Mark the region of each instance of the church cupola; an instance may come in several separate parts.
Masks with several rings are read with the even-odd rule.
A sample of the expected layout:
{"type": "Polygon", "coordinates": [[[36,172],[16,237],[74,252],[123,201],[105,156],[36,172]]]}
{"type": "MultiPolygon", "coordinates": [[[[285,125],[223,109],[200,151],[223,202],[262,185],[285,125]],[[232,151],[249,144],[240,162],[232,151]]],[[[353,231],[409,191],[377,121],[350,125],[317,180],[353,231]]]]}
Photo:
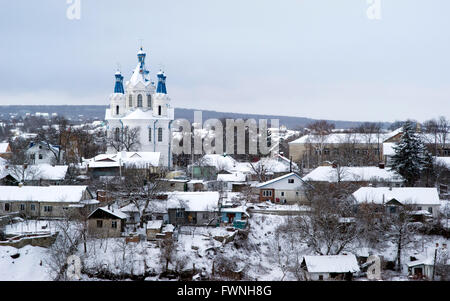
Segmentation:
{"type": "Polygon", "coordinates": [[[157,90],[156,92],[158,93],[167,94],[166,86],[165,82],[167,77],[166,76],[164,72],[160,71],[157,75],[158,79],[157,90]]]}
{"type": "Polygon", "coordinates": [[[115,84],[114,93],[119,93],[124,94],[123,79],[123,77],[120,71],[117,71],[115,74],[115,84]]]}
{"type": "Polygon", "coordinates": [[[139,51],[137,57],[138,55],[138,59],[140,66],[140,71],[139,69],[140,74],[142,74],[145,79],[146,77],[146,76],[149,72],[149,71],[145,69],[145,63],[146,53],[144,52],[142,46],[139,51]]]}

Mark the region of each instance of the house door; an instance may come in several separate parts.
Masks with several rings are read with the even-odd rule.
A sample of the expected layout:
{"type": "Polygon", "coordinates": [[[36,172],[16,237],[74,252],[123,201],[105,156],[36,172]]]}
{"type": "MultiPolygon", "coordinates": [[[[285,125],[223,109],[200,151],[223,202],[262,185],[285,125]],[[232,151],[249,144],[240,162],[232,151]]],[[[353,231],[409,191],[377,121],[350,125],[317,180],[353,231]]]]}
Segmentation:
{"type": "Polygon", "coordinates": [[[414,275],[419,276],[417,277],[422,277],[423,273],[423,269],[421,268],[415,268],[414,271],[414,275]]]}
{"type": "Polygon", "coordinates": [[[229,213],[227,214],[228,220],[229,223],[233,223],[235,217],[235,213],[229,213]]]}

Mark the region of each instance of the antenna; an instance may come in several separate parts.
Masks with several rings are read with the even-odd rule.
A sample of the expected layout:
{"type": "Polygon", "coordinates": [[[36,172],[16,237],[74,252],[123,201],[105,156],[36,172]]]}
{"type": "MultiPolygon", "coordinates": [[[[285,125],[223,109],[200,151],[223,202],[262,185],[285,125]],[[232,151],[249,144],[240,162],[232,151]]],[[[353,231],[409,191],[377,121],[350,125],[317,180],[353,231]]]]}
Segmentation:
{"type": "Polygon", "coordinates": [[[138,41],[141,49],[142,47],[143,49],[143,39],[138,39],[138,41]]]}

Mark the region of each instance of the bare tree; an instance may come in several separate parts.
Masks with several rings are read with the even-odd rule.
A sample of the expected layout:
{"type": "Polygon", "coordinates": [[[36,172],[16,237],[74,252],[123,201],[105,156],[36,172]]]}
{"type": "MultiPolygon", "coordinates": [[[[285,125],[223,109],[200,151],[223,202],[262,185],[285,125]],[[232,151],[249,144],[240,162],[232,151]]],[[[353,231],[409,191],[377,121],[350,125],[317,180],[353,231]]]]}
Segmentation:
{"type": "Polygon", "coordinates": [[[106,139],[107,144],[118,152],[124,150],[129,151],[133,151],[137,150],[140,146],[140,127],[130,128],[127,125],[126,127],[119,129],[119,131],[114,130],[110,132],[110,133],[106,139]]]}
{"type": "Polygon", "coordinates": [[[411,215],[412,210],[413,212],[413,206],[408,204],[396,206],[396,213],[389,213],[386,218],[387,218],[386,222],[390,225],[389,230],[386,237],[396,244],[396,266],[398,271],[400,271],[402,267],[401,262],[402,253],[403,249],[414,241],[414,236],[418,231],[422,224],[412,222],[411,215]]]}
{"type": "Polygon", "coordinates": [[[164,271],[166,272],[168,271],[169,263],[175,262],[174,261],[176,257],[176,252],[177,244],[172,237],[166,237],[165,239],[161,241],[160,248],[161,253],[160,254],[160,260],[163,265],[164,263],[164,271]]]}
{"type": "Polygon", "coordinates": [[[311,213],[308,215],[303,215],[298,217],[293,220],[293,224],[304,242],[318,254],[325,255],[337,255],[347,248],[356,239],[357,227],[353,219],[354,213],[353,208],[354,204],[348,197],[349,193],[348,188],[344,185],[322,184],[315,184],[313,189],[310,189],[306,196],[311,200],[311,213]]]}
{"type": "Polygon", "coordinates": [[[140,168],[140,167],[131,165],[123,169],[121,183],[118,188],[124,200],[133,203],[139,211],[140,215],[140,222],[139,226],[142,228],[144,224],[146,216],[145,216],[151,202],[159,198],[164,189],[164,183],[158,180],[161,175],[152,173],[148,168],[140,168]]]}

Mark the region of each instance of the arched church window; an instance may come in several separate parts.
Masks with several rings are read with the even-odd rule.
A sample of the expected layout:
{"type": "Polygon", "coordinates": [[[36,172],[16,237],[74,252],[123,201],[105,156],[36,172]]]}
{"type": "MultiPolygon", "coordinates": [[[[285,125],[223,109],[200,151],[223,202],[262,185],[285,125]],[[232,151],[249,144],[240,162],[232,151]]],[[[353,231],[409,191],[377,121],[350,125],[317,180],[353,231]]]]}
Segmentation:
{"type": "Polygon", "coordinates": [[[119,134],[120,136],[120,129],[118,128],[115,129],[114,138],[116,142],[118,142],[120,137],[119,134]]]}
{"type": "Polygon", "coordinates": [[[161,115],[162,111],[162,107],[160,106],[158,106],[158,115],[161,115]]]}
{"type": "Polygon", "coordinates": [[[148,137],[149,142],[153,141],[152,140],[152,132],[151,128],[149,128],[148,137]]]}
{"type": "Polygon", "coordinates": [[[132,107],[133,105],[132,101],[133,103],[132,95],[130,95],[129,98],[129,107],[132,107]]]}
{"type": "Polygon", "coordinates": [[[151,95],[147,95],[147,107],[150,108],[152,107],[152,100],[151,95]]]}
{"type": "Polygon", "coordinates": [[[119,106],[116,106],[116,115],[119,115],[119,106]]]}
{"type": "Polygon", "coordinates": [[[158,141],[161,142],[162,142],[163,138],[163,130],[162,128],[158,128],[158,141]]]}
{"type": "Polygon", "coordinates": [[[137,107],[142,107],[143,105],[143,98],[141,94],[138,95],[137,103],[137,107]]]}

